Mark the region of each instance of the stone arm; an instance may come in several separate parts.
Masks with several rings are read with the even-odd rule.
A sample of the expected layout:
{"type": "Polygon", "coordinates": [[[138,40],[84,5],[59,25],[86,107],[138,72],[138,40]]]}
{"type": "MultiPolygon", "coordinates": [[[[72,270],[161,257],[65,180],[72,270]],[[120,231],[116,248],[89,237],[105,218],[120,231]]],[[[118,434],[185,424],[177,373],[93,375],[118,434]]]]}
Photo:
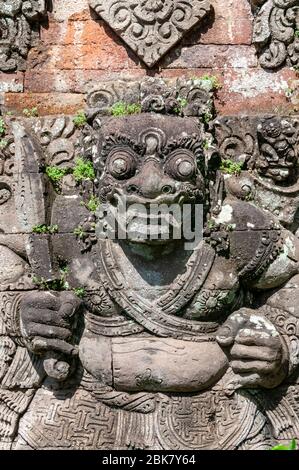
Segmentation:
{"type": "Polygon", "coordinates": [[[243,308],[231,315],[218,332],[217,338],[219,343],[226,351],[229,356],[231,366],[235,375],[235,387],[250,387],[255,388],[260,386],[266,388],[275,388],[296,370],[299,362],[299,262],[299,240],[292,234],[284,229],[281,235],[281,251],[256,280],[248,282],[247,286],[253,293],[257,293],[258,304],[256,308],[243,308]]]}
{"type": "Polygon", "coordinates": [[[282,232],[283,242],[283,246],[280,254],[270,265],[254,285],[253,288],[259,292],[264,291],[264,295],[262,296],[263,304],[259,310],[275,327],[280,336],[283,340],[288,359],[288,375],[292,374],[299,364],[299,239],[287,230],[282,232]]]}

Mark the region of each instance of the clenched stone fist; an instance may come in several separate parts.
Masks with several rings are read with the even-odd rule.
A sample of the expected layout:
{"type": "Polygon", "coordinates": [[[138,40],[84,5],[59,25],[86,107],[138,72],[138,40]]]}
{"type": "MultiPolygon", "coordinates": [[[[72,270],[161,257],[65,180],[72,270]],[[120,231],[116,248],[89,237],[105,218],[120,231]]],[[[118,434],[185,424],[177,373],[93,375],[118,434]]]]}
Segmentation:
{"type": "Polygon", "coordinates": [[[77,350],[75,346],[70,343],[75,319],[75,315],[81,303],[80,299],[72,293],[68,292],[55,293],[51,292],[31,292],[23,297],[20,306],[20,313],[21,331],[31,351],[40,354],[50,351],[61,353],[72,356],[77,354],[77,350]]]}
{"type": "Polygon", "coordinates": [[[257,315],[256,312],[244,308],[231,315],[226,322],[222,325],[217,334],[217,340],[219,344],[226,353],[229,359],[231,368],[235,374],[235,377],[233,385],[237,388],[244,387],[252,388],[260,386],[267,388],[273,388],[279,385],[286,376],[288,363],[287,358],[287,350],[282,338],[272,323],[262,316],[257,315]]]}

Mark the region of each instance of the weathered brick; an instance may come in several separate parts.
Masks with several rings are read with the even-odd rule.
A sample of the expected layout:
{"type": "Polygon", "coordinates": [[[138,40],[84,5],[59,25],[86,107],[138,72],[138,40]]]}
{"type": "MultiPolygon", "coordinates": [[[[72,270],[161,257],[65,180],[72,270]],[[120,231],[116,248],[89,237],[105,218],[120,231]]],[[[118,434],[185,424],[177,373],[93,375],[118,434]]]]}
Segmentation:
{"type": "Polygon", "coordinates": [[[61,112],[72,112],[82,106],[84,93],[99,80],[136,79],[145,76],[182,77],[190,77],[215,74],[224,85],[218,92],[216,103],[217,111],[222,114],[272,112],[277,110],[294,111],[298,98],[286,99],[286,89],[292,87],[290,80],[295,80],[295,74],[287,69],[274,73],[264,71],[258,66],[255,49],[251,44],[253,16],[248,0],[212,0],[213,12],[198,28],[188,34],[154,69],[148,70],[122,41],[88,6],[88,0],[56,0],[53,4],[53,10],[49,15],[49,24],[41,30],[41,42],[30,51],[25,74],[0,74],[0,92],[5,98],[6,107],[21,112],[23,108],[39,106],[41,114],[61,112]]]}
{"type": "Polygon", "coordinates": [[[89,7],[88,0],[55,0],[53,3],[53,7],[52,16],[56,21],[60,21],[62,22],[66,20],[71,17],[77,18],[80,17],[90,15],[89,11],[89,7]]]}
{"type": "Polygon", "coordinates": [[[188,69],[189,68],[213,68],[226,67],[234,69],[241,68],[253,67],[257,66],[257,59],[253,49],[248,46],[213,45],[203,45],[201,44],[188,47],[178,48],[170,53],[168,57],[165,60],[165,65],[172,68],[188,69]]]}
{"type": "Polygon", "coordinates": [[[17,93],[6,93],[4,101],[4,111],[8,112],[12,112],[15,114],[23,114],[24,108],[30,109],[34,107],[38,108],[39,115],[68,114],[73,114],[84,107],[84,95],[80,94],[60,93],[26,93],[21,94],[17,93]]]}
{"type": "Polygon", "coordinates": [[[205,44],[239,44],[250,45],[252,39],[253,17],[251,12],[250,3],[248,0],[213,0],[214,16],[214,20],[212,24],[208,23],[206,30],[204,30],[199,39],[199,42],[205,44]]]}
{"type": "Polygon", "coordinates": [[[228,114],[237,114],[241,113],[246,114],[271,113],[286,114],[293,113],[295,109],[294,105],[288,97],[288,89],[296,73],[288,69],[274,73],[270,73],[260,69],[243,69],[245,70],[234,71],[230,70],[225,73],[223,81],[223,87],[218,91],[216,103],[217,112],[223,115],[228,114]]]}
{"type": "MultiPolygon", "coordinates": [[[[74,21],[69,20],[63,23],[55,21],[51,21],[49,27],[46,29],[42,29],[41,36],[42,41],[48,46],[53,44],[58,45],[92,44],[96,44],[100,45],[103,40],[103,34],[108,35],[104,30],[104,21],[89,19],[84,20],[82,19],[74,21]]],[[[114,37],[114,32],[110,34],[114,37]]],[[[115,35],[117,40],[117,36],[115,35]]]]}
{"type": "Polygon", "coordinates": [[[17,72],[13,74],[11,74],[0,72],[0,93],[7,92],[23,92],[24,88],[24,73],[22,72],[17,72]]]}
{"type": "Polygon", "coordinates": [[[130,79],[134,79],[145,76],[145,71],[141,69],[139,70],[129,69],[120,74],[119,71],[99,70],[56,70],[33,70],[26,73],[25,86],[26,92],[43,93],[47,93],[50,89],[52,92],[73,93],[81,93],[88,90],[88,88],[99,81],[110,80],[117,80],[121,78],[130,79]]]}
{"type": "MultiPolygon", "coordinates": [[[[28,60],[28,70],[32,69],[32,65],[36,68],[36,62],[41,62],[38,64],[40,72],[45,67],[56,71],[63,70],[120,70],[135,67],[139,62],[134,53],[115,35],[108,35],[102,23],[96,21],[91,30],[89,21],[86,30],[83,22],[79,22],[78,29],[69,27],[64,31],[60,30],[61,44],[49,44],[45,42],[37,48],[33,48],[30,52],[28,60]],[[96,42],[91,42],[91,37],[97,37],[96,42]]],[[[75,21],[74,25],[78,24],[75,21]]]]}

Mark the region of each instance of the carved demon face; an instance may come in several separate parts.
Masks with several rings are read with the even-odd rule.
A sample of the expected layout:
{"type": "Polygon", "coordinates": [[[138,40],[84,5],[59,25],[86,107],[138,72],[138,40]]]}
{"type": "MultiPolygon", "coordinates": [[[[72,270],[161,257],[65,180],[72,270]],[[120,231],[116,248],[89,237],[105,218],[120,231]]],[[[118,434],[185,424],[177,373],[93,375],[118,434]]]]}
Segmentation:
{"type": "Polygon", "coordinates": [[[146,113],[127,117],[110,119],[103,123],[100,142],[98,167],[101,174],[100,179],[99,195],[102,202],[116,206],[121,198],[125,198],[128,209],[137,204],[147,207],[153,204],[166,206],[203,203],[205,199],[205,166],[203,152],[201,132],[197,120],[192,118],[179,118],[146,113]]]}

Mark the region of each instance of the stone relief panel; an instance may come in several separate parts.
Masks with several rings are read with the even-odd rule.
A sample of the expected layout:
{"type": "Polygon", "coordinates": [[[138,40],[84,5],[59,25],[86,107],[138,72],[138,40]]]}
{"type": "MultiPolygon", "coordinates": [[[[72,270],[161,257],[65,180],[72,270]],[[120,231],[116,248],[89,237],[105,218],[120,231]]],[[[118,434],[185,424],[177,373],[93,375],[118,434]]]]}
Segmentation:
{"type": "Polygon", "coordinates": [[[2,171],[0,181],[4,186],[0,240],[0,445],[2,449],[269,449],[275,442],[299,438],[298,366],[299,362],[298,265],[299,255],[298,224],[298,119],[293,117],[228,117],[214,120],[212,88],[203,80],[164,80],[147,79],[141,82],[101,82],[87,94],[85,120],[74,117],[7,118],[6,142],[1,151],[2,171]],[[202,207],[202,237],[186,249],[186,234],[177,240],[172,229],[166,238],[163,223],[152,236],[148,231],[149,223],[165,217],[173,228],[184,224],[169,210],[175,203],[182,209],[202,207]],[[119,209],[126,196],[127,236],[122,238],[104,236],[109,225],[107,216],[119,209]],[[167,209],[165,215],[143,213],[142,209],[158,203],[167,209]]]}
{"type": "Polygon", "coordinates": [[[47,0],[5,0],[0,2],[0,30],[1,34],[0,43],[0,70],[4,72],[11,72],[17,70],[24,70],[26,66],[26,60],[28,53],[34,42],[39,36],[39,32],[38,25],[41,19],[46,16],[47,8],[47,0]]]}
{"type": "Polygon", "coordinates": [[[89,0],[90,5],[96,12],[122,39],[137,55],[148,67],[152,67],[195,26],[198,25],[211,9],[211,3],[207,0],[169,0],[165,1],[157,0],[143,0],[138,2],[130,0],[89,0]]]}
{"type": "Polygon", "coordinates": [[[267,69],[276,69],[281,66],[286,65],[297,68],[299,65],[299,9],[297,0],[250,0],[255,14],[253,41],[257,48],[259,53],[259,58],[261,66],[267,69]]]}
{"type": "Polygon", "coordinates": [[[242,170],[242,176],[231,174],[226,183],[228,190],[239,198],[253,202],[274,214],[283,225],[298,234],[298,157],[299,147],[298,143],[299,121],[297,117],[286,117],[267,116],[263,117],[238,118],[234,117],[224,118],[215,121],[215,135],[222,159],[237,163],[239,167],[237,172],[242,170]]]}

